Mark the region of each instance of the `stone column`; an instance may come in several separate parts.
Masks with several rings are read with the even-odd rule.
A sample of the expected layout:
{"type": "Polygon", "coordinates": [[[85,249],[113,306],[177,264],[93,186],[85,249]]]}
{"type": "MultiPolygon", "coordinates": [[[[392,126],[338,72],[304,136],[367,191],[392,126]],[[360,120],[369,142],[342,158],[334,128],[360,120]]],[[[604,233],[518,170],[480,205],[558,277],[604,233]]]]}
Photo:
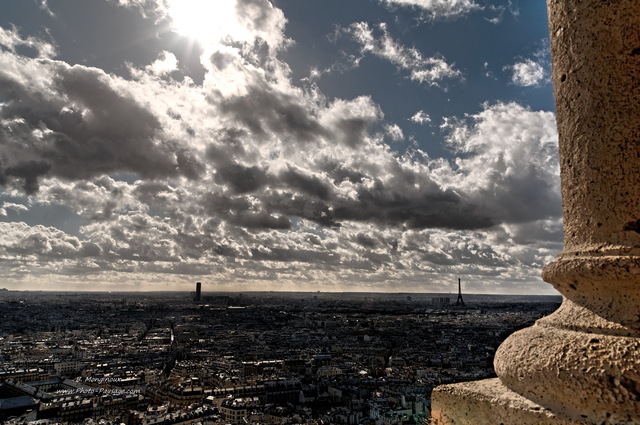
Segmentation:
{"type": "Polygon", "coordinates": [[[589,424],[640,424],[640,0],[548,0],[554,88],[559,133],[565,244],[563,252],[543,270],[543,278],[566,297],[560,309],[527,329],[514,333],[501,346],[496,354],[495,369],[500,379],[441,387],[433,391],[433,424],[536,423],[589,424]],[[482,415],[491,411],[494,419],[483,420],[482,415]]]}

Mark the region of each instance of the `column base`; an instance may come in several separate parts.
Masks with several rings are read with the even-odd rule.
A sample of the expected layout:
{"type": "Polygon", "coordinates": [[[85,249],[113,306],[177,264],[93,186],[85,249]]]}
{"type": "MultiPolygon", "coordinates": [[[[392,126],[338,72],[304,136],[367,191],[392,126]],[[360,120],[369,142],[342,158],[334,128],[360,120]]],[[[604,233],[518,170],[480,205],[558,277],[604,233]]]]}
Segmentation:
{"type": "Polygon", "coordinates": [[[558,417],[547,409],[527,399],[505,387],[498,378],[454,384],[444,385],[434,388],[432,395],[432,402],[431,425],[584,425],[588,423],[558,417]]]}

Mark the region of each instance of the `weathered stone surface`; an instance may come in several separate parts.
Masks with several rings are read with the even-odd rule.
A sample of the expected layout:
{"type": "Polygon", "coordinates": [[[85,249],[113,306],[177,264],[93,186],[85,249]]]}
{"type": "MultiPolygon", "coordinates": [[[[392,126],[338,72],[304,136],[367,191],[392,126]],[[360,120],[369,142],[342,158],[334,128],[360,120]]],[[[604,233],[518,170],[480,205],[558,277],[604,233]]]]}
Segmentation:
{"type": "Polygon", "coordinates": [[[640,5],[637,0],[548,0],[553,66],[553,80],[560,145],[566,252],[581,251],[611,250],[615,253],[621,249],[640,247],[640,234],[636,229],[640,214],[637,202],[640,197],[640,169],[637,164],[640,157],[640,44],[640,5]]]}
{"type": "Polygon", "coordinates": [[[535,326],[514,333],[500,347],[496,355],[495,370],[504,384],[521,395],[546,407],[555,413],[576,420],[586,420],[595,424],[640,424],[640,339],[626,334],[634,334],[633,330],[608,322],[565,300],[565,306],[557,313],[539,321],[535,326]],[[572,317],[575,321],[567,326],[567,317],[572,317]]]}
{"type": "Polygon", "coordinates": [[[502,425],[576,425],[586,423],[559,418],[548,410],[508,389],[497,379],[490,379],[480,381],[440,386],[435,389],[432,395],[432,425],[477,425],[481,424],[502,425]]]}
{"type": "Polygon", "coordinates": [[[556,261],[545,268],[543,278],[552,284],[566,297],[608,319],[640,329],[640,159],[640,30],[640,3],[636,0],[548,0],[553,70],[552,74],[559,136],[565,239],[565,248],[556,261]]]}
{"type": "Polygon", "coordinates": [[[611,248],[605,253],[603,249],[596,251],[569,252],[565,251],[552,263],[546,266],[542,275],[544,280],[553,284],[556,289],[568,298],[580,305],[587,307],[595,313],[612,321],[640,330],[640,253],[638,249],[629,249],[611,248]]]}
{"type": "Polygon", "coordinates": [[[511,392],[492,380],[439,387],[434,391],[434,424],[558,424],[581,423],[594,425],[640,424],[640,0],[548,0],[554,87],[559,135],[565,246],[563,252],[543,272],[543,278],[564,295],[565,301],[557,312],[537,322],[535,326],[515,333],[503,343],[496,354],[495,367],[501,381],[511,392]],[[535,420],[531,405],[536,402],[541,416],[535,420]]]}
{"type": "Polygon", "coordinates": [[[608,423],[625,424],[640,423],[640,238],[640,104],[640,3],[635,0],[606,1],[598,0],[548,0],[554,85],[560,146],[565,242],[564,250],[553,263],[544,268],[543,278],[569,299],[557,313],[509,337],[496,353],[496,373],[507,387],[567,418],[584,419],[593,424],[608,423]]]}

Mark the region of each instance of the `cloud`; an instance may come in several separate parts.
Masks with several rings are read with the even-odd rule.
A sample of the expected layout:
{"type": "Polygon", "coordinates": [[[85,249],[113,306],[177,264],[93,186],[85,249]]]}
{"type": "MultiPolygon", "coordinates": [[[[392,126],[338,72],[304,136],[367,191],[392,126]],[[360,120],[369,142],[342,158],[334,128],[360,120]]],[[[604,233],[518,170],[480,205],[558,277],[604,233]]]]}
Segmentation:
{"type": "Polygon", "coordinates": [[[76,237],[70,236],[57,229],[38,225],[31,227],[24,223],[6,223],[0,222],[0,230],[3,235],[2,242],[0,242],[0,255],[4,260],[11,259],[19,261],[31,259],[45,263],[49,260],[55,262],[71,259],[84,258],[101,254],[99,248],[92,243],[82,242],[76,237]]]}
{"type": "Polygon", "coordinates": [[[443,20],[449,21],[462,18],[473,12],[486,11],[489,16],[484,19],[493,24],[498,24],[502,22],[506,11],[517,18],[519,11],[510,0],[506,1],[504,5],[489,4],[485,1],[479,3],[474,0],[380,0],[380,2],[385,4],[391,9],[402,7],[411,8],[421,13],[421,19],[430,21],[443,20]]]}
{"type": "Polygon", "coordinates": [[[425,83],[432,86],[438,86],[445,80],[462,78],[461,72],[439,55],[425,58],[417,49],[405,47],[392,38],[387,29],[386,24],[382,23],[372,29],[367,22],[357,22],[341,30],[361,45],[361,55],[371,54],[389,61],[399,69],[409,71],[409,78],[420,83],[425,83]]]}
{"type": "Polygon", "coordinates": [[[304,100],[300,98],[299,93],[289,93],[274,89],[260,81],[247,85],[247,95],[230,96],[222,100],[219,106],[222,112],[230,116],[247,128],[253,134],[258,137],[267,137],[272,133],[284,136],[293,142],[299,144],[311,142],[318,136],[325,132],[317,117],[304,107],[304,100]]]}
{"type": "Polygon", "coordinates": [[[168,12],[166,2],[162,0],[107,0],[119,6],[136,9],[144,18],[154,18],[159,21],[166,18],[168,12]]]}
{"type": "Polygon", "coordinates": [[[0,216],[7,216],[8,214],[8,210],[10,210],[16,213],[27,211],[30,209],[26,206],[22,204],[13,203],[9,202],[3,202],[3,203],[0,207],[0,216]]]}
{"type": "Polygon", "coordinates": [[[54,18],[56,18],[56,16],[54,12],[50,9],[48,4],[48,0],[40,0],[40,9],[44,11],[50,16],[54,18]]]}
{"type": "Polygon", "coordinates": [[[239,20],[239,25],[247,29],[252,35],[252,39],[264,40],[272,49],[278,49],[286,46],[290,41],[284,37],[284,28],[286,23],[286,19],[282,11],[272,5],[270,1],[266,0],[237,0],[236,6],[236,10],[239,20]]]}
{"type": "Polygon", "coordinates": [[[551,112],[533,111],[516,103],[498,103],[485,106],[483,111],[449,125],[448,143],[460,156],[455,161],[458,173],[450,184],[467,193],[499,222],[524,222],[561,216],[560,205],[559,174],[555,117],[551,112]]]}
{"type": "Polygon", "coordinates": [[[141,180],[135,182],[131,184],[123,181],[117,181],[108,176],[102,176],[73,182],[50,179],[44,181],[36,197],[40,203],[52,205],[67,205],[89,221],[102,221],[115,219],[118,215],[138,211],[146,211],[150,208],[165,202],[167,193],[171,192],[167,184],[159,185],[166,190],[157,189],[159,184],[145,183],[141,180]],[[153,197],[147,196],[148,192],[144,190],[150,186],[154,188],[153,197]]]}
{"type": "Polygon", "coordinates": [[[284,28],[286,20],[282,11],[272,5],[269,0],[226,0],[215,4],[207,0],[108,0],[119,6],[136,9],[144,18],[153,18],[156,22],[168,24],[177,32],[183,35],[196,37],[198,42],[203,44],[214,43],[230,44],[245,43],[250,46],[265,43],[271,50],[276,51],[287,46],[290,42],[284,35],[284,28]]]}
{"type": "Polygon", "coordinates": [[[90,177],[112,172],[128,171],[147,177],[176,175],[183,172],[192,176],[193,164],[187,164],[190,168],[183,170],[179,168],[188,162],[180,148],[166,138],[159,119],[123,80],[105,73],[99,69],[78,65],[72,66],[60,61],[26,58],[10,52],[0,52],[0,94],[5,101],[0,107],[0,133],[4,141],[3,154],[0,164],[0,179],[7,181],[14,179],[22,180],[26,193],[37,192],[39,179],[46,176],[55,176],[73,179],[90,177]]]}
{"type": "Polygon", "coordinates": [[[150,73],[161,76],[172,72],[178,69],[178,61],[175,55],[171,52],[163,51],[158,59],[150,65],[147,68],[150,73]]]}
{"type": "Polygon", "coordinates": [[[541,64],[530,59],[526,59],[505,68],[513,73],[512,74],[511,79],[514,84],[524,87],[533,87],[538,86],[547,79],[547,74],[544,67],[541,64]]]}
{"type": "MultiPolygon", "coordinates": [[[[203,46],[201,59],[205,74],[201,84],[181,74],[180,56],[168,49],[139,67],[128,65],[128,75],[116,76],[96,68],[53,60],[46,44],[25,56],[17,46],[41,41],[22,37],[14,30],[4,30],[0,62],[0,185],[13,202],[3,202],[0,213],[23,212],[22,200],[31,209],[62,205],[78,216],[81,224],[69,230],[32,224],[1,222],[0,279],[16,281],[26,276],[110,282],[127,287],[127,281],[170,281],[205,275],[223,284],[250,284],[269,279],[282,288],[298,288],[302,284],[353,282],[360,289],[375,289],[384,281],[408,288],[432,278],[437,288],[444,274],[457,273],[486,277],[502,282],[537,279],[537,268],[557,247],[560,211],[554,114],[534,111],[516,103],[484,104],[477,113],[447,119],[442,128],[451,158],[432,158],[417,148],[398,154],[387,143],[405,138],[399,125],[385,122],[382,107],[369,95],[347,99],[325,97],[317,86],[301,87],[293,81],[289,68],[272,49],[285,48],[284,17],[269,1],[239,1],[238,17],[252,37],[203,46]]],[[[389,61],[415,81],[434,86],[462,76],[441,58],[425,58],[419,51],[402,46],[388,34],[386,27],[357,23],[342,31],[359,43],[360,51],[389,61]]],[[[163,3],[119,0],[119,4],[152,14],[163,3]]],[[[420,109],[409,120],[417,124],[428,124],[432,118],[420,109]]]]}
{"type": "Polygon", "coordinates": [[[425,111],[421,110],[418,110],[410,119],[409,117],[409,121],[411,121],[417,124],[423,124],[431,122],[431,117],[425,111]]]}
{"type": "Polygon", "coordinates": [[[385,132],[391,139],[391,140],[395,142],[400,141],[404,139],[404,135],[402,129],[396,124],[387,124],[384,128],[385,132]]]}
{"type": "Polygon", "coordinates": [[[412,7],[420,10],[429,18],[433,20],[442,19],[449,19],[458,18],[474,11],[483,9],[484,8],[473,0],[379,0],[388,5],[393,6],[412,7]]]}
{"type": "Polygon", "coordinates": [[[14,26],[10,29],[2,28],[0,26],[0,46],[4,49],[16,54],[16,49],[20,47],[26,47],[32,49],[36,52],[36,56],[40,58],[52,58],[57,54],[55,46],[52,44],[31,36],[25,38],[20,36],[19,32],[14,26]]]}
{"type": "Polygon", "coordinates": [[[287,188],[293,188],[310,197],[325,201],[329,199],[331,194],[331,188],[330,183],[321,177],[306,174],[304,171],[294,169],[293,167],[289,167],[289,169],[280,175],[280,182],[283,182],[287,188]]]}

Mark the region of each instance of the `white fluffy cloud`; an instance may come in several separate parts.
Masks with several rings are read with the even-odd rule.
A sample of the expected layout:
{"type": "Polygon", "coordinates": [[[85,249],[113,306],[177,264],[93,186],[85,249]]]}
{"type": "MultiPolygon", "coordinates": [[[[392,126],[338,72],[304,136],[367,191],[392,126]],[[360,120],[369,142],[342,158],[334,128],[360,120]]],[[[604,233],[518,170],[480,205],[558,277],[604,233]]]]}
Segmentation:
{"type": "Polygon", "coordinates": [[[15,27],[10,29],[2,28],[0,26],[0,46],[8,50],[13,53],[15,53],[18,47],[25,47],[30,48],[36,51],[39,58],[50,58],[56,55],[56,49],[52,44],[34,37],[21,37],[18,31],[15,27]]]}
{"type": "Polygon", "coordinates": [[[385,131],[387,135],[391,138],[391,140],[395,142],[400,141],[404,139],[404,134],[402,130],[397,124],[393,124],[391,125],[387,124],[385,127],[385,131]]]}
{"type": "Polygon", "coordinates": [[[409,72],[409,78],[420,83],[436,86],[447,80],[462,78],[462,73],[452,64],[447,63],[445,59],[438,55],[431,57],[424,57],[417,49],[404,46],[392,38],[387,29],[386,24],[382,23],[372,29],[367,22],[357,22],[342,30],[360,44],[362,55],[371,54],[389,61],[399,69],[409,72]]]}
{"type": "Polygon", "coordinates": [[[482,8],[475,0],[380,0],[383,2],[390,5],[394,5],[418,8],[422,10],[426,15],[432,19],[454,18],[462,16],[474,11],[482,9],[482,8]]]}
{"type": "Polygon", "coordinates": [[[421,110],[418,110],[409,120],[417,124],[425,124],[431,122],[431,117],[425,111],[421,110]]]}
{"type": "Polygon", "coordinates": [[[531,87],[540,85],[547,77],[545,69],[541,64],[530,59],[525,59],[506,68],[512,72],[512,83],[524,87],[531,87]]]}
{"type": "Polygon", "coordinates": [[[478,204],[491,211],[491,215],[499,221],[514,222],[526,222],[560,216],[560,202],[559,171],[557,149],[557,134],[554,114],[550,112],[532,111],[516,103],[500,103],[493,105],[486,105],[483,111],[450,125],[449,144],[464,156],[457,158],[455,162],[459,172],[451,184],[472,194],[478,204]]]}
{"type": "Polygon", "coordinates": [[[172,72],[178,69],[178,61],[176,57],[173,53],[164,51],[157,60],[147,67],[148,71],[156,75],[164,75],[172,72]]]}
{"type": "Polygon", "coordinates": [[[1,206],[0,207],[0,216],[6,216],[8,215],[8,211],[10,211],[18,213],[24,211],[28,211],[29,209],[26,205],[9,202],[3,202],[1,206]]]}

